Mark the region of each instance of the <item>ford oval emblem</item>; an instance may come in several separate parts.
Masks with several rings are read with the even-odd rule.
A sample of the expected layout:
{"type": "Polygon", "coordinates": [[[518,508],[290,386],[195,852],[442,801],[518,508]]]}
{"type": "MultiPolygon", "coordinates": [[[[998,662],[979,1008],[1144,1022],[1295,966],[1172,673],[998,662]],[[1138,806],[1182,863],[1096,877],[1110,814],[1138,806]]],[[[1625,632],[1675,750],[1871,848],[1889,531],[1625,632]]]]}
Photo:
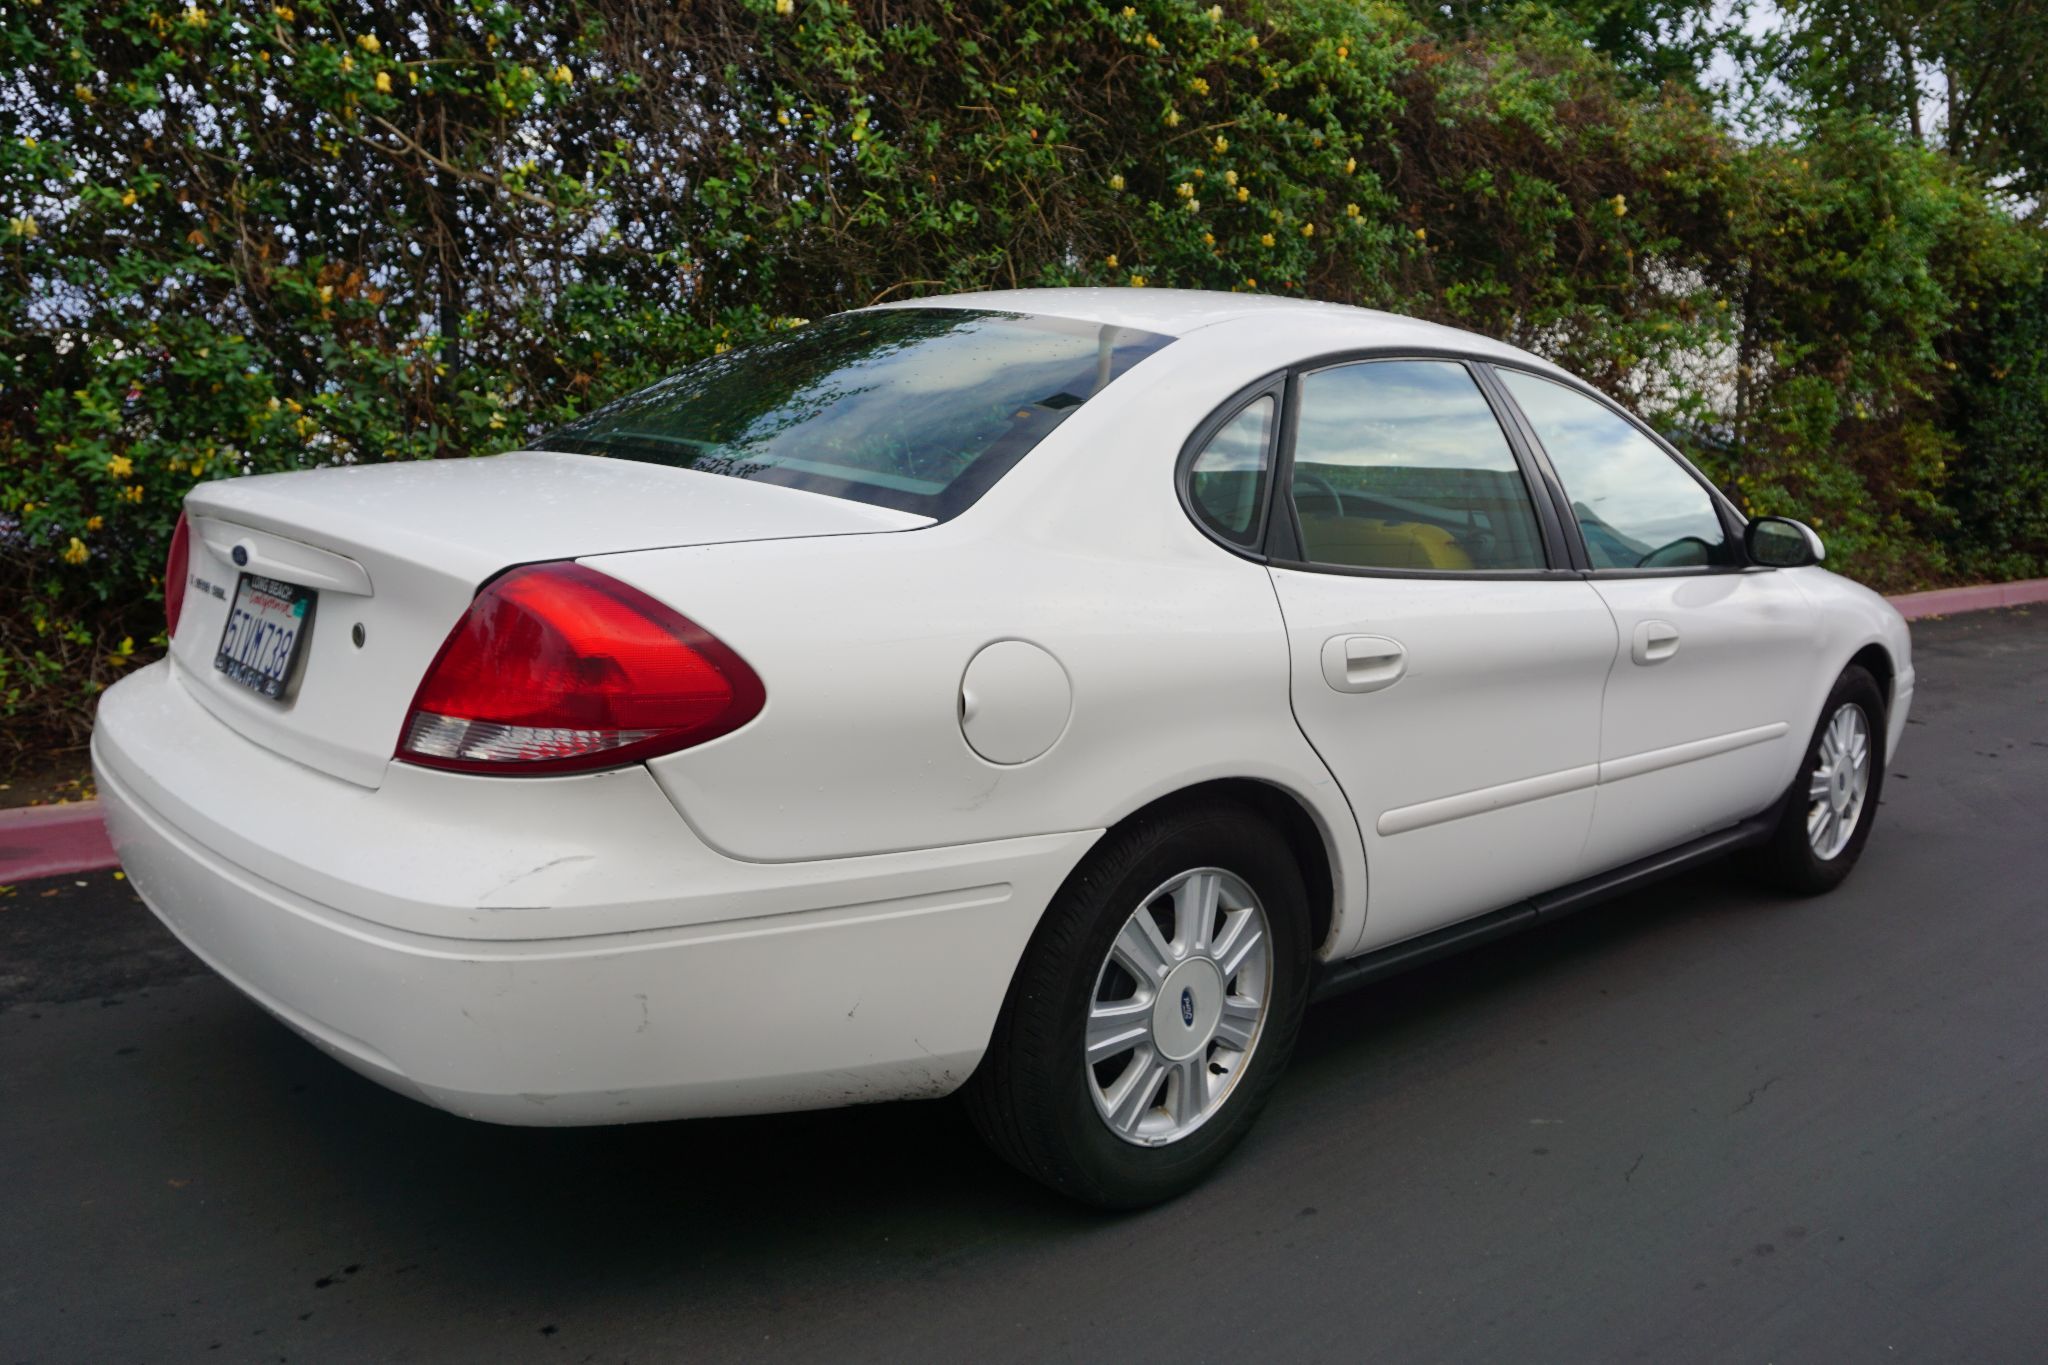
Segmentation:
{"type": "Polygon", "coordinates": [[[1195,1012],[1194,999],[1191,989],[1184,987],[1180,999],[1180,1010],[1184,1025],[1192,1027],[1195,1019],[1195,1012]]]}
{"type": "Polygon", "coordinates": [[[248,563],[249,555],[247,547],[243,545],[235,545],[231,552],[231,557],[236,566],[244,566],[248,563]]]}

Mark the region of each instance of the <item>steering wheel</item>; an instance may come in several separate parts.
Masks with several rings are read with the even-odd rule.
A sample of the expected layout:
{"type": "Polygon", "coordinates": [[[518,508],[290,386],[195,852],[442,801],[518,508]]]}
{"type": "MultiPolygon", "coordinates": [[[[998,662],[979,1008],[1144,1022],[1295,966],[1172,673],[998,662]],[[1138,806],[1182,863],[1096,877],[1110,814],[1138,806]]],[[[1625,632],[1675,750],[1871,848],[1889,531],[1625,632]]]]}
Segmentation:
{"type": "Polygon", "coordinates": [[[1701,537],[1686,535],[1655,549],[1640,558],[1636,567],[1693,567],[1711,563],[1713,547],[1701,537]]]}
{"type": "Polygon", "coordinates": [[[1348,515],[1345,506],[1342,493],[1323,476],[1315,472],[1298,469],[1294,471],[1294,480],[1297,486],[1306,481],[1316,486],[1316,491],[1332,500],[1338,518],[1342,518],[1348,515]]]}

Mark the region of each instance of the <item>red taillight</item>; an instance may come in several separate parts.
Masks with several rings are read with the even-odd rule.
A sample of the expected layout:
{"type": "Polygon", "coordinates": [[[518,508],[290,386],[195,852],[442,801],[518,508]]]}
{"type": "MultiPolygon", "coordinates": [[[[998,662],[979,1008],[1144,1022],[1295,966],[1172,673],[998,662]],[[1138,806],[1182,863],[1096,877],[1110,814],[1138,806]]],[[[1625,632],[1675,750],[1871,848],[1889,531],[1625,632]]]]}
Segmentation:
{"type": "Polygon", "coordinates": [[[494,580],[477,596],[430,666],[408,713],[396,757],[417,764],[469,772],[555,773],[615,766],[703,742],[742,726],[761,711],[766,696],[759,678],[741,658],[696,624],[635,588],[580,564],[561,562],[518,568],[494,580]]]}
{"type": "Polygon", "coordinates": [[[189,577],[189,525],[185,516],[181,511],[172,536],[163,578],[163,587],[167,635],[175,635],[183,609],[189,577]]]}

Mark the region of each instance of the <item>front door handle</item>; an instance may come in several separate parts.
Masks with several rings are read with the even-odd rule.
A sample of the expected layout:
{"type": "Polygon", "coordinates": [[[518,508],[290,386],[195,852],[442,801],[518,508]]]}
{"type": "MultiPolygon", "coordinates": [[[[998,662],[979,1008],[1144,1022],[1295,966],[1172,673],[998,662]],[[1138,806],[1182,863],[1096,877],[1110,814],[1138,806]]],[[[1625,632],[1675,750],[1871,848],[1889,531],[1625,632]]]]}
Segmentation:
{"type": "Polygon", "coordinates": [[[1644,620],[1634,628],[1631,655],[1634,664],[1646,666],[1654,665],[1670,658],[1678,651],[1680,634],[1676,626],[1660,620],[1644,620]]]}
{"type": "Polygon", "coordinates": [[[1376,691],[1392,685],[1406,673],[1405,649],[1400,643],[1385,637],[1370,635],[1333,636],[1324,644],[1321,661],[1323,674],[1329,686],[1341,692],[1362,693],[1376,691]]]}

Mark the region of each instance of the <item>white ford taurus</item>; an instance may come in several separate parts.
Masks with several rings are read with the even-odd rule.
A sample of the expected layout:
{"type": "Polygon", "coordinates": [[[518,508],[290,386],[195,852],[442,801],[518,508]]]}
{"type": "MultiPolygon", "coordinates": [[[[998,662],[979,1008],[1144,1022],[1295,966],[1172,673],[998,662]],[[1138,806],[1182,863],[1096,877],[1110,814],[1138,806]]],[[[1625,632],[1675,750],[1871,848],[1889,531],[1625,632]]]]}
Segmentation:
{"type": "Polygon", "coordinates": [[[1555,915],[1647,877],[1740,849],[1782,887],[1825,890],[1859,857],[1914,688],[1906,628],[1882,599],[1819,568],[1820,541],[1797,522],[1745,518],[1635,418],[1549,363],[1479,336],[1351,308],[1192,292],[1043,291],[953,297],[845,314],[716,357],[513,454],[473,461],[341,468],[207,483],[190,494],[165,574],[172,652],[105,695],[93,759],[119,854],[145,900],[195,953],[280,1019],[364,1075],[453,1112],[511,1124],[585,1124],[778,1110],[964,1091],[992,1144],[1030,1174],[1095,1203],[1136,1206],[1192,1185],[1246,1132],[1284,1067],[1310,996],[1555,915]]]}

